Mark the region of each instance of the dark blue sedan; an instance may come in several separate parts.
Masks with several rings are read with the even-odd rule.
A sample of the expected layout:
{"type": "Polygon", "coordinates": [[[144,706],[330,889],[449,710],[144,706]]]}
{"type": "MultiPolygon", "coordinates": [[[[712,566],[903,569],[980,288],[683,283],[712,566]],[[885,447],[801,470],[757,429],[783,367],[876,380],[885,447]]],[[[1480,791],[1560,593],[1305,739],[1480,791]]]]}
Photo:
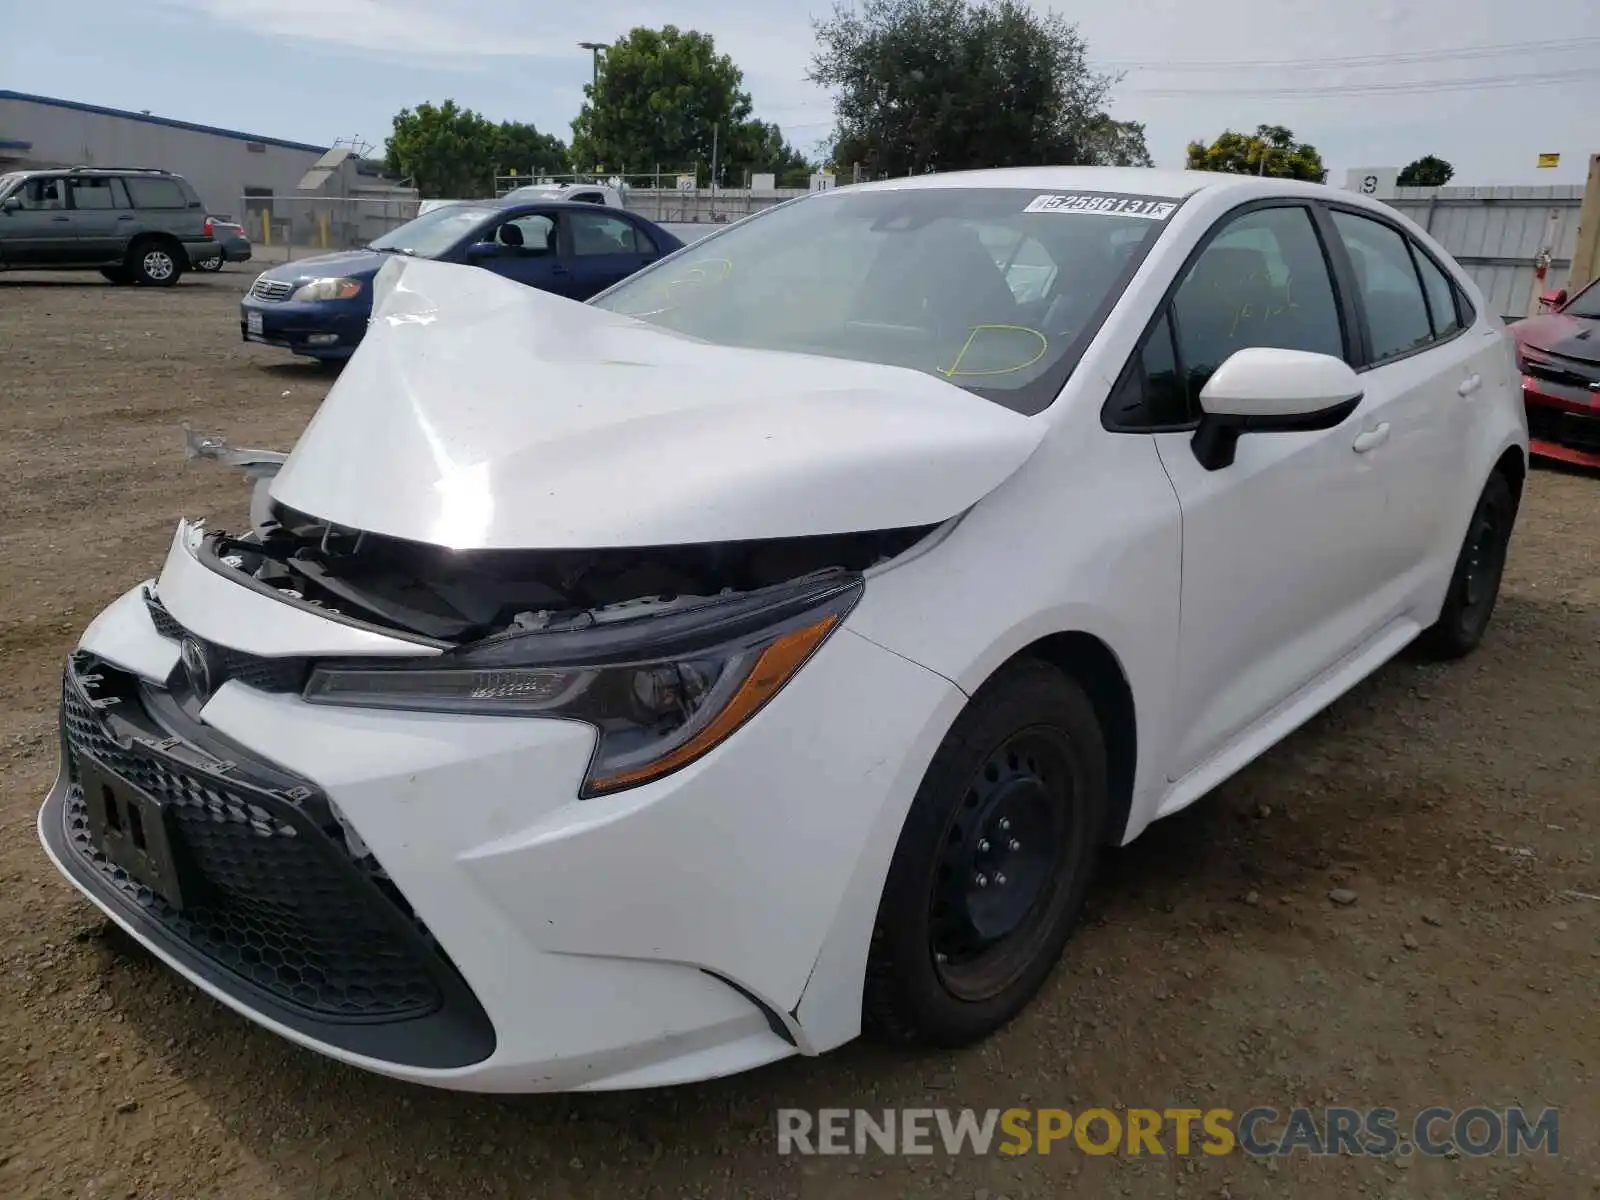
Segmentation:
{"type": "Polygon", "coordinates": [[[378,238],[364,248],[296,261],[262,272],[240,304],[242,338],[323,360],[347,358],[363,338],[371,311],[373,278],[392,254],[399,254],[478,266],[536,288],[582,301],[683,245],[673,234],[630,211],[575,202],[485,200],[450,204],[432,210],[378,238]]]}

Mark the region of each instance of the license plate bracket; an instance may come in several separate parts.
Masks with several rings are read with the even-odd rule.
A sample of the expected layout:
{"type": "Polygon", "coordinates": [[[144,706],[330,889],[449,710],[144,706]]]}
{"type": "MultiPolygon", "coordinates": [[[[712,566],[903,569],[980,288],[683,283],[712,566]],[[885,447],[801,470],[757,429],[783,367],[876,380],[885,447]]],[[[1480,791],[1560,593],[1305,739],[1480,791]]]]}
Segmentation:
{"type": "Polygon", "coordinates": [[[264,332],[264,322],[263,315],[258,312],[249,312],[246,317],[246,325],[248,333],[255,336],[262,336],[264,332]]]}
{"type": "Polygon", "coordinates": [[[93,846],[137,882],[148,888],[173,908],[183,910],[184,890],[167,812],[161,802],[142,789],[117,776],[90,757],[79,754],[78,772],[87,810],[90,837],[93,846]]]}

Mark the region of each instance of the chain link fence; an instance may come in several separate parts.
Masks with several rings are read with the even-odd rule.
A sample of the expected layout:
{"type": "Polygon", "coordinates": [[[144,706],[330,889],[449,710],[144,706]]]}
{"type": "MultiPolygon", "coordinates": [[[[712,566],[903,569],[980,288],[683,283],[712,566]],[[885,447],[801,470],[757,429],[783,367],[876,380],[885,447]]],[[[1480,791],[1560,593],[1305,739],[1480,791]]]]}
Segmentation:
{"type": "Polygon", "coordinates": [[[247,195],[240,199],[240,221],[253,245],[253,257],[268,262],[281,262],[337,250],[361,247],[417,216],[418,200],[403,198],[362,198],[292,195],[247,195]]]}

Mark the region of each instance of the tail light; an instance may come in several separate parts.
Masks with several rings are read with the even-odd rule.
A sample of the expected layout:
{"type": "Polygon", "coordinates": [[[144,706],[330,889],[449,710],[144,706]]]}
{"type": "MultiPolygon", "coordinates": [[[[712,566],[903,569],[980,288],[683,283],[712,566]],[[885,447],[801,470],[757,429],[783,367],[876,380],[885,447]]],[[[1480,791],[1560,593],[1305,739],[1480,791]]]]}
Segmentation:
{"type": "Polygon", "coordinates": [[[207,240],[213,239],[214,235],[214,228],[212,219],[208,218],[204,221],[203,230],[203,237],[207,240]]]}

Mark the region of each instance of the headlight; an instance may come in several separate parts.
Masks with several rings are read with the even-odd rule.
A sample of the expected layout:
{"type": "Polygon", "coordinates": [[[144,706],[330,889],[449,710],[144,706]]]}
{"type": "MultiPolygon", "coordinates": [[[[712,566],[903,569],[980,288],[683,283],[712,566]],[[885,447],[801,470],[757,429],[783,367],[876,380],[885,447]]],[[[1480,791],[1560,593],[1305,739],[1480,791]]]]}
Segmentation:
{"type": "Polygon", "coordinates": [[[855,605],[863,586],[859,577],[832,574],[665,614],[573,629],[510,634],[413,664],[372,661],[317,665],[303,693],[308,702],[379,708],[570,719],[592,724],[599,736],[579,795],[587,797],[648,783],[695,761],[731,736],[788,683],[855,605]]]}
{"type": "Polygon", "coordinates": [[[350,299],[360,294],[364,283],[360,280],[350,278],[328,277],[311,280],[296,290],[291,297],[291,301],[322,301],[350,299]]]}

